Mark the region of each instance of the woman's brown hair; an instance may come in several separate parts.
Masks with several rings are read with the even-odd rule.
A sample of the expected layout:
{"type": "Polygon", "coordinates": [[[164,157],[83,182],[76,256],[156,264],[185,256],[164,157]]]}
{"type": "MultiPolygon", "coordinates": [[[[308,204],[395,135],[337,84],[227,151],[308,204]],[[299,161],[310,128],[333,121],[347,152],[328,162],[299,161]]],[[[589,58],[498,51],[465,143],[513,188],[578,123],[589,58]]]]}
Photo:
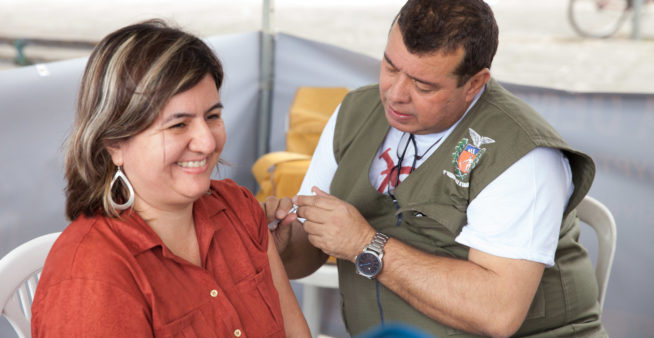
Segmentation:
{"type": "Polygon", "coordinates": [[[150,126],[171,97],[193,87],[209,73],[220,90],[223,78],[222,64],[212,50],[199,38],[170,26],[159,20],[151,20],[122,28],[108,35],[96,46],[87,63],[79,91],[75,124],[67,144],[65,163],[66,189],[66,214],[71,221],[83,214],[89,216],[98,214],[115,217],[120,214],[110,206],[109,200],[114,193],[114,200],[126,200],[123,191],[111,191],[110,182],[116,170],[107,147],[126,140],[150,126]]]}

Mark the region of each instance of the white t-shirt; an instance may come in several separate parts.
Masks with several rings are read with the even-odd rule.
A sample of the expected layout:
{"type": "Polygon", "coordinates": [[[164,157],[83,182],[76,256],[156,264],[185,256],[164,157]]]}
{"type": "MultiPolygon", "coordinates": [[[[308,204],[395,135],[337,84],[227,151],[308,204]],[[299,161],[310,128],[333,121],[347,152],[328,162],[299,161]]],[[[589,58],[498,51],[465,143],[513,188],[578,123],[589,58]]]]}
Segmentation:
{"type": "MultiPolygon", "coordinates": [[[[553,266],[563,212],[573,191],[572,176],[568,160],[559,150],[539,147],[534,149],[516,162],[483,189],[469,204],[467,211],[467,223],[456,238],[456,242],[486,253],[500,257],[529,260],[542,263],[549,267],[553,266]]],[[[338,106],[324,128],[298,195],[310,195],[312,186],[316,186],[327,193],[338,165],[333,152],[333,140],[338,106]]],[[[387,193],[388,175],[389,169],[397,163],[397,147],[403,132],[391,127],[370,168],[369,177],[372,185],[381,192],[387,193]]],[[[443,142],[458,124],[460,120],[449,129],[440,133],[415,136],[418,153],[423,159],[416,162],[416,168],[424,162],[443,142]]],[[[403,164],[410,166],[413,159],[413,147],[409,145],[403,164]]],[[[468,109],[474,105],[481,94],[480,92],[468,109]]],[[[400,155],[406,143],[402,141],[400,155]]],[[[400,183],[407,176],[400,175],[400,183]]]]}

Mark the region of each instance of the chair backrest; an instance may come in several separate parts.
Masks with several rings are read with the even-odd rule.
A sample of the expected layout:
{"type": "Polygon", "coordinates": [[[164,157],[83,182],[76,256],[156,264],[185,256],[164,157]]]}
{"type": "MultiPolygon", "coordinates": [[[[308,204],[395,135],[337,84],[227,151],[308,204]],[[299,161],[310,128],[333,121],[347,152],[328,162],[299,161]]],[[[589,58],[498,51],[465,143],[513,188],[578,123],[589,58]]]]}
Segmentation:
{"type": "Polygon", "coordinates": [[[255,197],[262,203],[267,196],[288,197],[294,196],[298,191],[311,160],[311,156],[316,148],[320,136],[324,127],[336,108],[348,92],[346,87],[303,87],[298,88],[288,114],[288,129],[286,133],[286,150],[273,152],[265,154],[258,159],[252,167],[252,172],[260,188],[255,197]]]}
{"type": "Polygon", "coordinates": [[[290,152],[303,154],[311,156],[313,153],[323,129],[329,118],[348,92],[348,89],[344,87],[318,87],[302,86],[297,89],[292,103],[289,109],[288,120],[288,129],[286,133],[286,151],[290,152]]]}
{"type": "Polygon", "coordinates": [[[57,232],[41,236],[24,243],[10,252],[0,260],[0,305],[2,315],[7,318],[19,337],[31,338],[31,329],[30,325],[31,315],[31,306],[33,298],[43,265],[52,245],[61,233],[57,232]]]}
{"type": "Polygon", "coordinates": [[[607,207],[597,200],[587,195],[582,201],[577,208],[577,215],[580,220],[594,229],[597,235],[598,241],[598,251],[595,272],[599,288],[599,297],[600,309],[603,308],[606,291],[615,253],[617,232],[614,217],[607,207]]]}

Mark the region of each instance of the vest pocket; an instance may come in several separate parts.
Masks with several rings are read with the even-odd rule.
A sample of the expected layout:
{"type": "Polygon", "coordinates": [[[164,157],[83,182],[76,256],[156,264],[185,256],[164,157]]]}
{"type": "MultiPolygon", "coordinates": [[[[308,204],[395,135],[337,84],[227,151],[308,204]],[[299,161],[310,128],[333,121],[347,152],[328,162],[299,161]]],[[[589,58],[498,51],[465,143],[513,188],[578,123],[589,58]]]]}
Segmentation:
{"type": "Polygon", "coordinates": [[[430,229],[443,228],[453,235],[458,235],[458,234],[467,221],[467,218],[464,207],[462,211],[458,208],[449,204],[441,204],[437,202],[427,202],[429,203],[412,204],[402,207],[397,211],[403,213],[403,219],[412,226],[423,229],[430,229]]]}
{"type": "Polygon", "coordinates": [[[543,287],[541,282],[538,288],[531,305],[526,316],[525,320],[541,318],[545,317],[545,296],[543,287]]]}
{"type": "Polygon", "coordinates": [[[462,246],[455,242],[455,238],[465,222],[457,224],[451,219],[445,219],[441,217],[430,208],[422,205],[403,208],[402,215],[402,224],[398,227],[381,230],[389,235],[397,238],[415,247],[424,251],[439,255],[462,258],[467,257],[467,250],[462,246]]]}

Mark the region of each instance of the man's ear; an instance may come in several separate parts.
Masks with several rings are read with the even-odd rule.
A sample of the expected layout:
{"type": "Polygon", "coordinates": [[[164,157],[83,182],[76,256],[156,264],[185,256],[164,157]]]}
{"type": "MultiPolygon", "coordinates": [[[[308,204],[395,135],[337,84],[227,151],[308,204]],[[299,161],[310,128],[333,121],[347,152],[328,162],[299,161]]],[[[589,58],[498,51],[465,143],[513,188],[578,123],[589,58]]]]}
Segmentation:
{"type": "Polygon", "coordinates": [[[488,68],[484,68],[471,77],[468,81],[468,89],[466,95],[466,101],[471,102],[475,96],[485,85],[490,79],[490,72],[488,68]]]}
{"type": "Polygon", "coordinates": [[[122,143],[118,142],[110,145],[106,145],[105,148],[109,153],[112,159],[112,162],[117,166],[122,166],[123,164],[122,143]]]}

